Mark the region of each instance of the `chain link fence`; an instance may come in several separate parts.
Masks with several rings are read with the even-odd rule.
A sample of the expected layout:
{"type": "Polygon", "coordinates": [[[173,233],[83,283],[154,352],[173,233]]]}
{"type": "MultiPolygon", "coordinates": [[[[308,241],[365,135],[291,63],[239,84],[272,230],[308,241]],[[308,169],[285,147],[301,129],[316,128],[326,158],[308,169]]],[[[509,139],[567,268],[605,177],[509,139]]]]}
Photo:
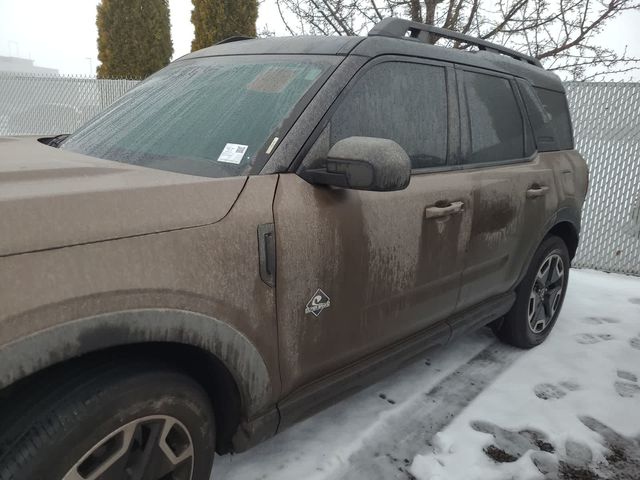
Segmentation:
{"type": "MultiPolygon", "coordinates": [[[[573,265],[580,267],[640,275],[640,113],[640,83],[566,83],[573,120],[577,147],[589,164],[591,176],[589,195],[584,208],[582,240],[573,265]]],[[[0,135],[45,135],[71,132],[115,101],[138,82],[129,80],[100,80],[96,78],[0,74],[0,135]]]]}
{"type": "Polygon", "coordinates": [[[571,110],[577,147],[587,161],[590,171],[590,189],[583,212],[581,242],[573,265],[578,267],[591,268],[607,271],[640,275],[640,83],[567,83],[566,87],[571,110]]]}
{"type": "Polygon", "coordinates": [[[46,135],[72,132],[123,95],[127,91],[138,83],[137,81],[125,80],[100,80],[88,77],[75,77],[50,75],[10,74],[0,74],[0,135],[46,135]]]}

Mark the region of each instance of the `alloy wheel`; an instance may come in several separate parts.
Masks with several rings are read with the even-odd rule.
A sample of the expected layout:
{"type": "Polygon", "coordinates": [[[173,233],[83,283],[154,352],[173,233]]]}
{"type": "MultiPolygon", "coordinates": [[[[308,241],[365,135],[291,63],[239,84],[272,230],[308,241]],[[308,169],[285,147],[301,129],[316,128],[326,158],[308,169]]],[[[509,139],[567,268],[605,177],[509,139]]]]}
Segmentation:
{"type": "Polygon", "coordinates": [[[551,323],[559,307],[565,282],[565,265],[560,255],[553,253],[548,256],[542,263],[535,278],[530,295],[527,310],[529,327],[533,333],[539,334],[545,330],[551,323]]]}
{"type": "Polygon", "coordinates": [[[191,480],[194,462],[194,451],[192,439],[186,427],[178,420],[170,416],[156,415],[137,419],[119,428],[105,437],[93,446],[69,471],[61,480],[191,480]]]}

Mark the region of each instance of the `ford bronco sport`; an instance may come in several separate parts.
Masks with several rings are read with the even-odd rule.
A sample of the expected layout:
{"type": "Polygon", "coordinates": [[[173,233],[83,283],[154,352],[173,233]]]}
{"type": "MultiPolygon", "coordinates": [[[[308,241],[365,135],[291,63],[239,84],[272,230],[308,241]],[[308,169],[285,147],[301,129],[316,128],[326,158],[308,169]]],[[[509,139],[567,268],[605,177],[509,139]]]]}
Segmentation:
{"type": "Polygon", "coordinates": [[[576,151],[562,82],[532,57],[464,35],[398,19],[386,19],[364,37],[232,39],[181,58],[143,82],[106,111],[68,137],[0,139],[0,480],[209,479],[214,452],[242,451],[433,346],[445,344],[470,329],[490,324],[500,339],[522,348],[534,347],[549,335],[561,308],[580,229],[580,214],[588,183],[585,163],[576,151]],[[462,49],[430,45],[436,38],[459,43],[462,49]]]}

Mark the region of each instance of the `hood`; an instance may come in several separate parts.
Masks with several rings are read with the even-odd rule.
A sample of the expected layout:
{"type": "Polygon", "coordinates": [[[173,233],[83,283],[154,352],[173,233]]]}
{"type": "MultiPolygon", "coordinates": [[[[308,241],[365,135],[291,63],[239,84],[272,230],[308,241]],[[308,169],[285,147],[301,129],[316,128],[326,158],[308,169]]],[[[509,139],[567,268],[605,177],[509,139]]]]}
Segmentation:
{"type": "Polygon", "coordinates": [[[163,171],[94,158],[41,144],[35,137],[7,137],[0,140],[0,256],[172,230],[214,223],[223,218],[230,210],[246,181],[246,177],[211,179],[163,171]]]}

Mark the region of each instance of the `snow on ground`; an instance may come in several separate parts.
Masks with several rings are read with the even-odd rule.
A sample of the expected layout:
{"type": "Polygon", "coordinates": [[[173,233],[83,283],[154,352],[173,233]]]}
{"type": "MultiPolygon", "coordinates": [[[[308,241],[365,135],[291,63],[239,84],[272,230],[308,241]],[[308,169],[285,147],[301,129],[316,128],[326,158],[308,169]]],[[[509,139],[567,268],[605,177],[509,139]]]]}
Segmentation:
{"type": "MultiPolygon", "coordinates": [[[[569,472],[589,469],[589,463],[605,462],[612,446],[628,451],[620,454],[637,456],[626,463],[638,460],[640,445],[631,441],[640,437],[640,279],[583,271],[572,271],[567,299],[559,320],[552,334],[543,345],[523,355],[463,411],[446,429],[435,436],[433,450],[415,458],[410,470],[417,478],[450,480],[475,478],[490,479],[530,479],[543,478],[540,469],[551,478],[569,476],[569,472]],[[494,460],[517,460],[497,464],[494,460]],[[612,441],[613,432],[617,432],[615,446],[612,441]]],[[[629,474],[635,468],[635,479],[640,478],[640,462],[628,466],[629,474]]]]}
{"type": "Polygon", "coordinates": [[[525,352],[498,343],[486,328],[438,349],[397,373],[240,455],[217,457],[213,477],[228,480],[260,480],[417,479],[421,480],[584,479],[640,479],[640,279],[584,270],[572,270],[565,304],[554,331],[543,345],[525,352]]]}

